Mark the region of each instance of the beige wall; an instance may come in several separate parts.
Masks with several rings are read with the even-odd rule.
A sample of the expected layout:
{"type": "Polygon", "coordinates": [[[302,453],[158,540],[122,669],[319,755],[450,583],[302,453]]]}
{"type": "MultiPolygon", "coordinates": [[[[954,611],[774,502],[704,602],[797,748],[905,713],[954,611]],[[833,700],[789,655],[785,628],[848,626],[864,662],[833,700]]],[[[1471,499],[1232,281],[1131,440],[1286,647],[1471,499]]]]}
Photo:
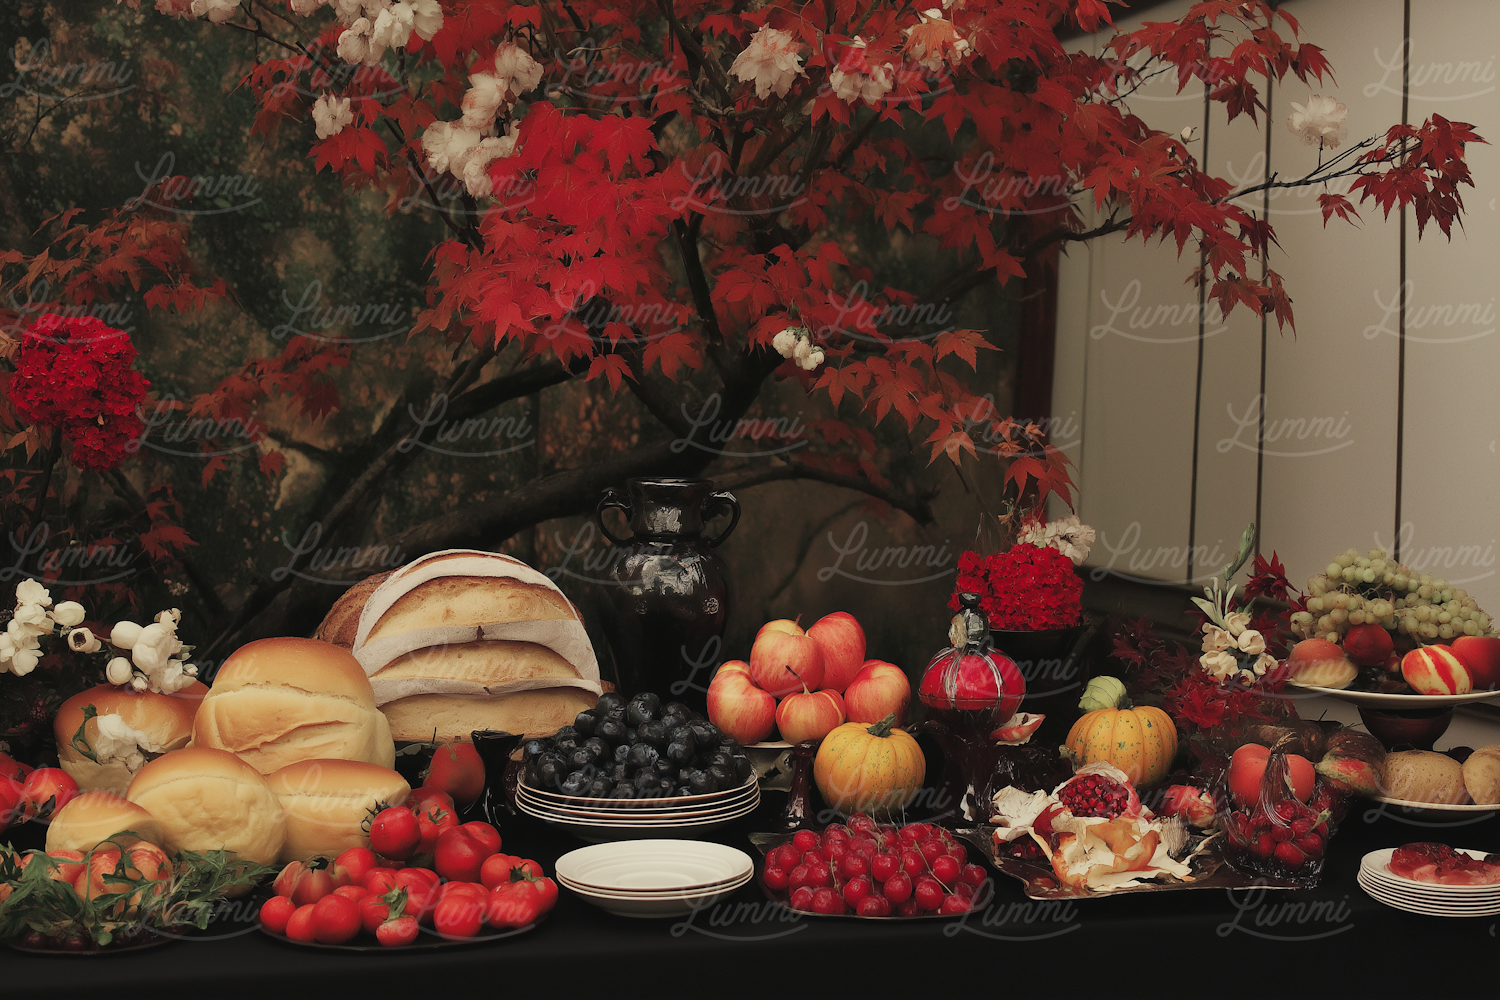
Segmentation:
{"type": "MultiPolygon", "coordinates": [[[[1367,203],[1357,229],[1336,220],[1324,228],[1313,188],[1252,195],[1245,207],[1269,213],[1282,246],[1270,258],[1293,296],[1298,330],[1282,333],[1241,309],[1224,319],[1183,281],[1197,261],[1193,252],[1112,240],[1074,248],[1062,266],[1054,405],[1058,421],[1071,416],[1082,427],[1081,440],[1063,443],[1079,467],[1082,517],[1101,532],[1090,563],[1139,579],[1169,583],[1201,582],[1222,567],[1245,524],[1259,515],[1265,551],[1277,550],[1298,585],[1346,547],[1391,547],[1399,532],[1403,560],[1465,585],[1491,612],[1500,607],[1496,502],[1500,497],[1500,409],[1496,287],[1500,279],[1500,156],[1493,145],[1469,148],[1478,190],[1464,192],[1469,213],[1450,244],[1431,226],[1419,243],[1414,215],[1406,220],[1405,366],[1401,364],[1402,225],[1367,203]],[[1398,489],[1397,427],[1404,417],[1405,445],[1398,489]],[[1257,444],[1262,378],[1266,438],[1257,444]]],[[[1402,119],[1403,0],[1296,0],[1283,6],[1302,22],[1302,37],[1325,48],[1338,82],[1310,87],[1292,79],[1269,94],[1269,123],[1226,122],[1220,103],[1208,110],[1196,83],[1181,94],[1163,77],[1131,98],[1132,110],[1155,128],[1200,126],[1199,139],[1189,146],[1213,172],[1242,186],[1259,183],[1267,167],[1289,178],[1314,169],[1318,153],[1286,132],[1288,105],[1318,92],[1348,104],[1350,143],[1381,132],[1402,119]]],[[[1416,124],[1433,114],[1471,123],[1494,142],[1500,134],[1500,4],[1450,0],[1411,3],[1409,120],[1416,124]]],[[[1189,3],[1155,6],[1148,19],[1181,16],[1189,3]]]]}

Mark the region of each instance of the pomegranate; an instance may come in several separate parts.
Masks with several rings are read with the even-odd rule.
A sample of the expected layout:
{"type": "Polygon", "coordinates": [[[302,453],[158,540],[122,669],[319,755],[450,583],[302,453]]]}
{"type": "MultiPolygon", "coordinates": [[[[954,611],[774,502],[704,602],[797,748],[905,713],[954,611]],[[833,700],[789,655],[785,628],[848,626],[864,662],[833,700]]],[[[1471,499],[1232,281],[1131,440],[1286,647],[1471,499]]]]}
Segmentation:
{"type": "Polygon", "coordinates": [[[1100,817],[1114,819],[1129,812],[1134,794],[1130,786],[1096,773],[1083,775],[1065,784],[1058,792],[1058,800],[1077,817],[1100,817]]]}

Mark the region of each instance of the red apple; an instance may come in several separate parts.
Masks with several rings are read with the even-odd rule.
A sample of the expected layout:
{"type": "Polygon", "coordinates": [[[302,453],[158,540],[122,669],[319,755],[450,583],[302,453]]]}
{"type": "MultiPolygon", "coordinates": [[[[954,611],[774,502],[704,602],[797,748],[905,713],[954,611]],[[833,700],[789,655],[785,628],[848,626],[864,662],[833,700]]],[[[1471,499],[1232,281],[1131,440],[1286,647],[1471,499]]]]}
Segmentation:
{"type": "Polygon", "coordinates": [[[861,670],[865,662],[866,638],[861,626],[853,616],[845,612],[834,612],[820,619],[807,629],[807,634],[813,638],[821,652],[824,668],[821,688],[842,692],[861,670]]]}
{"type": "Polygon", "coordinates": [[[757,639],[768,632],[781,632],[793,635],[801,635],[806,634],[796,620],[786,619],[778,619],[767,622],[759,629],[756,636],[757,639]]]}
{"type": "Polygon", "coordinates": [[[742,744],[761,742],[770,734],[775,724],[777,707],[775,697],[751,683],[747,670],[737,669],[725,670],[730,664],[726,663],[717,672],[707,691],[707,705],[710,722],[742,744]]]}
{"type": "Polygon", "coordinates": [[[1457,637],[1451,644],[1452,651],[1468,669],[1474,690],[1493,690],[1500,686],[1500,638],[1485,636],[1465,636],[1457,637]]]}
{"type": "Polygon", "coordinates": [[[801,690],[805,686],[810,692],[821,686],[824,670],[821,653],[815,640],[800,631],[796,634],[783,631],[763,629],[753,644],[749,663],[751,679],[756,686],[778,698],[801,690]]]}
{"type": "Polygon", "coordinates": [[[1401,672],[1404,679],[1417,693],[1427,695],[1465,694],[1472,690],[1473,684],[1468,668],[1449,646],[1440,644],[1420,647],[1409,652],[1402,659],[1401,672]]]}
{"type": "Polygon", "coordinates": [[[776,723],[783,739],[794,744],[809,740],[820,740],[845,721],[845,710],[842,698],[837,692],[827,689],[811,692],[805,690],[800,693],[792,694],[783,699],[775,711],[776,723]]]}
{"type": "Polygon", "coordinates": [[[897,666],[885,661],[873,659],[865,662],[844,692],[844,703],[848,721],[873,724],[892,714],[896,716],[895,726],[903,726],[911,695],[911,686],[904,672],[897,666]]]}
{"type": "Polygon", "coordinates": [[[749,664],[741,660],[729,660],[719,665],[714,677],[715,682],[721,677],[733,673],[741,673],[747,680],[751,679],[749,664]]]}
{"type": "Polygon", "coordinates": [[[1395,647],[1390,633],[1382,626],[1372,623],[1352,625],[1343,640],[1343,648],[1346,656],[1356,664],[1365,667],[1371,667],[1383,665],[1395,647]]]}

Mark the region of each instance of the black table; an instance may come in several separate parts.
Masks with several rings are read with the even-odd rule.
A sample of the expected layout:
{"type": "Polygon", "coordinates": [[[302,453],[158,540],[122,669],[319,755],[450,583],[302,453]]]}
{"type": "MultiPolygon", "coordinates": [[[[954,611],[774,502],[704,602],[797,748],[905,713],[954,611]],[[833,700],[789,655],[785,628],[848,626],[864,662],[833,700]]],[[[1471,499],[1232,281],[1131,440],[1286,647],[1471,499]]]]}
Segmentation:
{"type": "MultiPolygon", "coordinates": [[[[553,914],[533,932],[503,941],[424,952],[345,954],[289,945],[244,926],[132,954],[92,957],[43,957],[10,952],[0,958],[0,996],[67,996],[225,994],[288,998],[319,992],[376,997],[448,997],[455,990],[599,1000],[650,995],[708,1000],[722,996],[782,997],[867,991],[873,997],[916,988],[919,996],[965,992],[1007,1000],[1020,996],[1130,996],[1153,990],[1168,998],[1285,995],[1493,995],[1492,972],[1500,955],[1496,918],[1444,919],[1407,914],[1375,902],[1355,884],[1360,859],[1368,851],[1419,840],[1438,840],[1462,847],[1500,850],[1500,818],[1428,826],[1360,801],[1336,834],[1321,887],[1308,892],[1176,891],[1059,903],[1027,901],[1015,880],[1000,875],[990,909],[961,922],[925,921],[886,922],[793,915],[768,905],[754,881],[725,903],[687,919],[631,920],[610,916],[563,890],[553,914]]],[[[530,854],[547,865],[581,843],[520,816],[503,828],[507,852],[530,854]]],[[[715,838],[756,853],[744,838],[749,830],[768,829],[783,796],[769,792],[760,812],[715,838]]]]}

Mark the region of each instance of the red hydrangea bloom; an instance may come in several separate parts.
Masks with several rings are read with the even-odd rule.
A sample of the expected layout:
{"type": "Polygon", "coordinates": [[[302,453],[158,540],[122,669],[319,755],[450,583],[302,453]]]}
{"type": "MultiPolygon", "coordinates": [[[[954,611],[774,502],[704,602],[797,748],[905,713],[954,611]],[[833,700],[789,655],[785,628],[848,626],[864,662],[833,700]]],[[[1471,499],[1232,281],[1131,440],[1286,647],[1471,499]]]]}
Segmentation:
{"type": "Polygon", "coordinates": [[[992,630],[1037,630],[1070,627],[1078,624],[1081,616],[1082,581],[1075,572],[1072,560],[1054,548],[1018,543],[1009,550],[986,557],[967,551],[959,559],[955,593],[949,601],[949,608],[958,610],[960,593],[981,594],[980,608],[984,611],[992,630]]]}
{"type": "Polygon", "coordinates": [[[9,399],[19,415],[30,423],[59,429],[73,447],[71,460],[78,468],[105,472],[123,461],[144,428],[136,412],[151,384],[131,366],[138,353],[126,334],[93,317],[65,317],[47,313],[25,329],[16,358],[16,370],[9,382],[9,399]]]}

